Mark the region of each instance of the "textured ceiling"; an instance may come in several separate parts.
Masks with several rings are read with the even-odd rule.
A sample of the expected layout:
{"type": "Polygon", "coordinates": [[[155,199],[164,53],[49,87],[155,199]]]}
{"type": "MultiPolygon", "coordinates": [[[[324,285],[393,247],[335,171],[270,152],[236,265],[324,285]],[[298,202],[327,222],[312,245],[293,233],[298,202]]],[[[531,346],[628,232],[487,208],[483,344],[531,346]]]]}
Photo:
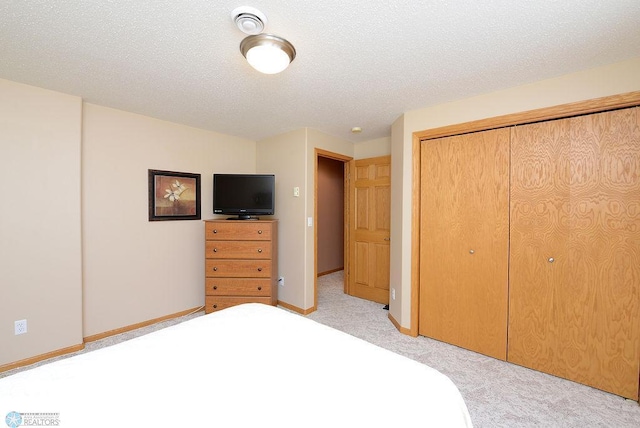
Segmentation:
{"type": "Polygon", "coordinates": [[[0,0],[0,77],[79,96],[89,102],[255,140],[307,126],[355,142],[389,136],[391,123],[405,111],[540,80],[640,56],[640,0],[543,0],[533,1],[487,0],[483,1],[397,0],[393,1],[331,0],[228,1],[212,0],[0,0]],[[277,75],[261,75],[248,65],[238,50],[244,36],[231,21],[231,10],[244,5],[258,8],[269,18],[266,31],[288,39],[296,47],[297,57],[288,69],[277,75]],[[350,133],[352,126],[362,126],[363,132],[357,135],[350,133]]]}

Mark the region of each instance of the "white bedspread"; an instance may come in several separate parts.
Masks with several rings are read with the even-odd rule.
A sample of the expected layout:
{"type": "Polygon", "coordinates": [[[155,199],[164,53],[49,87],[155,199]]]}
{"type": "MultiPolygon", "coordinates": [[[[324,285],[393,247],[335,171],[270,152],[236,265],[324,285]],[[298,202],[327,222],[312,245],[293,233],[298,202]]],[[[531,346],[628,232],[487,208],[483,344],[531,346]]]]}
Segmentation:
{"type": "Polygon", "coordinates": [[[23,413],[59,413],[59,427],[108,427],[314,427],[471,427],[471,421],[465,404],[458,390],[448,377],[429,367],[303,317],[272,306],[257,304],[245,304],[196,318],[122,343],[47,364],[0,379],[0,418],[12,411],[23,413]]]}

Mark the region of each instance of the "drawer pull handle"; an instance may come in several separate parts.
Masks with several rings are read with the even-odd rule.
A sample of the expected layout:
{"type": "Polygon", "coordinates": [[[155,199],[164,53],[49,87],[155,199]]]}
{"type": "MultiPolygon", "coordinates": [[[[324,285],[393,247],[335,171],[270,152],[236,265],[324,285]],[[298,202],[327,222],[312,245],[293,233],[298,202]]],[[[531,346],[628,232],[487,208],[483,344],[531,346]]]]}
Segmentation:
{"type": "Polygon", "coordinates": [[[468,251],[470,252],[469,253],[472,255],[476,252],[472,249],[468,251]]]}
{"type": "Polygon", "coordinates": [[[259,290],[257,291],[261,291],[262,289],[262,287],[260,286],[256,288],[259,290]]]}
{"type": "Polygon", "coordinates": [[[213,229],[213,233],[216,234],[217,234],[218,230],[217,232],[217,229],[213,229]]]}
{"type": "Polygon", "coordinates": [[[549,264],[550,263],[552,263],[556,260],[552,257],[548,259],[549,264]]]}
{"type": "Polygon", "coordinates": [[[217,290],[218,287],[214,285],[213,288],[213,290],[217,290]]]}
{"type": "Polygon", "coordinates": [[[260,267],[257,269],[260,273],[262,270],[262,268],[260,267]]]}
{"type": "Polygon", "coordinates": [[[213,307],[215,310],[217,308],[217,304],[214,304],[213,307]]]}
{"type": "Polygon", "coordinates": [[[262,249],[258,249],[258,251],[257,249],[258,253],[262,253],[262,249]]]}
{"type": "Polygon", "coordinates": [[[215,267],[214,266],[213,271],[217,271],[218,269],[219,268],[215,267]]]}
{"type": "Polygon", "coordinates": [[[262,234],[262,230],[258,230],[258,234],[262,234]]]}
{"type": "Polygon", "coordinates": [[[215,253],[218,251],[217,248],[214,248],[213,251],[215,253]]]}

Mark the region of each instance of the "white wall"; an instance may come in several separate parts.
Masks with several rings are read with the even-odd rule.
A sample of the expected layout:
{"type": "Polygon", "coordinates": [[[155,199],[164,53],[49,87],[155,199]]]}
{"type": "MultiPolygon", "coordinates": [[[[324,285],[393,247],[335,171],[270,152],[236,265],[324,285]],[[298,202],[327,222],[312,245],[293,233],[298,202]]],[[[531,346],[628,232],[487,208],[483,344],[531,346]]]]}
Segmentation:
{"type": "Polygon", "coordinates": [[[401,254],[401,260],[392,259],[391,274],[391,285],[396,284],[402,291],[400,304],[390,304],[390,313],[404,328],[410,328],[411,268],[410,262],[411,252],[411,233],[412,143],[413,133],[439,127],[509,114],[640,90],[640,57],[628,61],[583,71],[457,101],[407,112],[397,120],[392,128],[392,221],[391,230],[392,254],[397,253],[401,254]],[[397,199],[401,193],[401,201],[397,199]]]}
{"type": "Polygon", "coordinates": [[[81,131],[81,102],[80,98],[0,79],[0,181],[2,185],[2,207],[0,217],[0,366],[40,354],[82,344],[80,189],[81,131]],[[14,336],[14,320],[27,319],[28,333],[14,336]]]}
{"type": "Polygon", "coordinates": [[[84,277],[84,337],[89,336],[204,305],[204,223],[198,220],[148,222],[148,168],[201,174],[201,201],[202,219],[212,218],[212,176],[214,172],[251,173],[255,171],[255,142],[91,104],[84,104],[82,170],[84,277]]]}

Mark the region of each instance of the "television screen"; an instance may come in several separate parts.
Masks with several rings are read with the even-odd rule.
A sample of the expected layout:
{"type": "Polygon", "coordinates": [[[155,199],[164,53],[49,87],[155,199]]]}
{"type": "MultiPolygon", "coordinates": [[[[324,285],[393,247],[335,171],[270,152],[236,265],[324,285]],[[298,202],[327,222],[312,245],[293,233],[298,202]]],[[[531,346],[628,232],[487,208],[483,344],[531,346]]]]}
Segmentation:
{"type": "Polygon", "coordinates": [[[214,214],[236,215],[235,219],[250,219],[258,215],[273,215],[275,211],[275,175],[271,174],[213,174],[213,210],[214,214]]]}

